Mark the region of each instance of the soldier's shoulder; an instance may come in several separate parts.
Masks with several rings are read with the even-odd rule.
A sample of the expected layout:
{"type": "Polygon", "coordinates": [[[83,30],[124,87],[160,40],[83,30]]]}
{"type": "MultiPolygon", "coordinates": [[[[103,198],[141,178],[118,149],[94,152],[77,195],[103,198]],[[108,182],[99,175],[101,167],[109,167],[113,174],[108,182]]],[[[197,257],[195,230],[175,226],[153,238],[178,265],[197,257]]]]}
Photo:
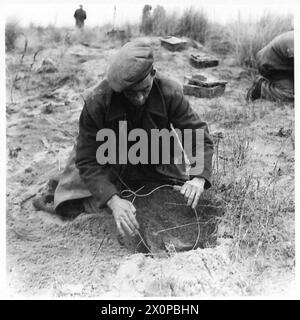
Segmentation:
{"type": "Polygon", "coordinates": [[[293,46],[294,42],[294,31],[292,30],[287,32],[286,32],[279,35],[275,37],[271,43],[275,48],[280,48],[293,46]]]}
{"type": "Polygon", "coordinates": [[[103,81],[94,87],[90,89],[89,89],[83,94],[83,98],[85,103],[85,107],[90,115],[94,118],[96,119],[100,117],[107,109],[111,102],[112,90],[109,86],[107,80],[103,80],[103,81]]]}
{"type": "Polygon", "coordinates": [[[279,39],[286,40],[294,40],[294,30],[289,30],[291,31],[288,31],[278,36],[279,39]]]}
{"type": "Polygon", "coordinates": [[[113,90],[109,87],[107,80],[105,79],[95,86],[86,90],[83,94],[83,98],[86,104],[92,104],[96,102],[96,103],[105,105],[109,104],[113,90]]]}
{"type": "Polygon", "coordinates": [[[158,73],[156,77],[157,82],[163,94],[163,95],[167,96],[182,95],[182,85],[176,80],[170,77],[168,77],[162,74],[158,73]]]}

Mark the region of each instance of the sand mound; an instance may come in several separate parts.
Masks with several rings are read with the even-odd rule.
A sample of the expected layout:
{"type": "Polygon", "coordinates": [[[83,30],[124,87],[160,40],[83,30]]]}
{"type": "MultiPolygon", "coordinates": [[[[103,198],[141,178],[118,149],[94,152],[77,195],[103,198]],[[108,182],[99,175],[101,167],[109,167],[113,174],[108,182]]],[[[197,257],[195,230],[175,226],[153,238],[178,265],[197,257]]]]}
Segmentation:
{"type": "Polygon", "coordinates": [[[246,293],[247,285],[238,271],[234,269],[229,258],[229,242],[224,240],[217,247],[213,248],[199,249],[182,253],[178,253],[168,257],[155,259],[139,254],[133,255],[126,260],[120,267],[114,280],[111,285],[111,291],[105,297],[113,296],[120,297],[129,295],[134,297],[143,296],[153,297],[168,296],[204,296],[241,295],[246,293]]]}

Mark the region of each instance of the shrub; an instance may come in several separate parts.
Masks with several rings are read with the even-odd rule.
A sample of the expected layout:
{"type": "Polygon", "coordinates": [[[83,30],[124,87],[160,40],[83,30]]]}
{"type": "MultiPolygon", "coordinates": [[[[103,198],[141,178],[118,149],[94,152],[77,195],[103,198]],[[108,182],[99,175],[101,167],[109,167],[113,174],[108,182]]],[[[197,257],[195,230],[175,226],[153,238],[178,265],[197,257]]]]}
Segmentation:
{"type": "Polygon", "coordinates": [[[207,16],[204,12],[204,11],[195,10],[195,9],[191,7],[184,12],[182,17],[180,18],[178,26],[178,34],[181,36],[186,36],[203,44],[204,44],[206,39],[208,27],[208,20],[207,16]]]}
{"type": "Polygon", "coordinates": [[[168,14],[167,14],[164,22],[162,25],[163,35],[174,35],[174,36],[178,34],[178,23],[179,19],[178,14],[174,11],[168,14]]]}
{"type": "Polygon", "coordinates": [[[50,26],[47,28],[49,40],[50,42],[59,43],[63,40],[62,29],[57,28],[53,26],[50,26]]]}
{"type": "Polygon", "coordinates": [[[210,23],[208,27],[208,29],[206,39],[206,43],[210,50],[213,52],[224,56],[228,54],[233,52],[234,48],[234,45],[229,41],[229,37],[227,28],[225,26],[218,23],[210,23]]]}
{"type": "Polygon", "coordinates": [[[21,29],[17,21],[9,21],[11,22],[7,22],[5,28],[5,41],[6,51],[11,51],[15,49],[16,45],[16,41],[17,39],[22,33],[21,29]]]}
{"type": "Polygon", "coordinates": [[[208,19],[206,15],[203,11],[196,10],[192,7],[184,11],[183,15],[179,16],[176,12],[166,12],[165,8],[159,5],[153,10],[153,14],[151,18],[150,12],[150,8],[145,6],[143,12],[143,17],[142,21],[141,30],[148,35],[151,29],[153,34],[161,36],[171,35],[176,36],[185,36],[202,43],[204,43],[206,39],[208,27],[208,19]],[[147,32],[144,30],[147,29],[147,32]]]}
{"type": "Polygon", "coordinates": [[[221,236],[233,238],[232,259],[237,260],[253,257],[255,261],[259,261],[259,257],[264,257],[261,261],[265,266],[276,261],[285,265],[291,265],[294,260],[294,231],[285,221],[293,221],[294,211],[294,200],[293,185],[287,185],[284,189],[278,182],[279,174],[276,168],[268,175],[260,175],[251,165],[255,160],[250,147],[253,138],[250,130],[239,130],[235,129],[223,136],[215,137],[215,153],[213,165],[213,180],[211,192],[218,198],[222,199],[225,207],[225,213],[221,220],[219,231],[221,236]]]}

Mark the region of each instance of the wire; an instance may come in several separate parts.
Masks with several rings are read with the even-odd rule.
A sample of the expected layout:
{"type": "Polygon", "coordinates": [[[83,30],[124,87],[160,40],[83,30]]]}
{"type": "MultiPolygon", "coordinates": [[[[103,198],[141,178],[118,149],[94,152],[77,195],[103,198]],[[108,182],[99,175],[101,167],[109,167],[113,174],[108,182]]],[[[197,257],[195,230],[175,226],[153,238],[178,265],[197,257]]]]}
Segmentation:
{"type": "Polygon", "coordinates": [[[141,243],[143,243],[146,248],[149,252],[150,253],[152,253],[151,250],[146,243],[139,231],[137,229],[138,234],[140,237],[140,242],[136,245],[135,252],[136,250],[140,244],[141,243]]]}
{"type": "Polygon", "coordinates": [[[196,241],[192,249],[193,250],[194,250],[198,243],[200,236],[201,231],[200,226],[199,219],[198,221],[198,216],[197,212],[195,208],[193,208],[193,210],[195,214],[196,219],[198,228],[198,233],[196,241]]]}
{"type": "Polygon", "coordinates": [[[185,227],[187,226],[194,225],[199,223],[200,224],[206,224],[210,223],[210,222],[215,220],[215,216],[214,218],[212,218],[206,221],[203,221],[199,220],[196,222],[189,223],[174,227],[172,227],[164,229],[158,230],[160,231],[153,232],[153,235],[157,236],[158,234],[163,232],[172,230],[185,227]]]}
{"type": "MultiPolygon", "coordinates": [[[[183,204],[172,202],[165,202],[165,204],[173,205],[184,206],[188,206],[187,204],[183,204]]],[[[207,207],[218,208],[222,208],[222,206],[205,205],[199,205],[198,203],[197,207],[207,207]]]]}
{"type": "Polygon", "coordinates": [[[163,185],[162,185],[155,188],[149,192],[144,194],[138,194],[136,193],[145,187],[146,186],[144,186],[136,191],[135,192],[129,189],[126,189],[121,192],[121,194],[123,197],[127,198],[133,195],[136,197],[145,197],[151,195],[151,194],[159,189],[166,187],[170,187],[173,188],[173,185],[167,184],[163,185]],[[129,195],[125,196],[122,194],[125,193],[129,193],[129,195]]]}
{"type": "MultiPolygon", "coordinates": [[[[145,186],[142,187],[135,191],[131,190],[123,180],[119,177],[120,180],[127,189],[123,190],[121,194],[124,198],[128,198],[132,196],[134,196],[132,203],[133,203],[137,196],[138,197],[146,197],[150,195],[159,189],[169,187],[174,188],[174,185],[167,184],[161,185],[148,192],[149,193],[139,194],[137,193],[145,187],[145,186]]],[[[192,249],[193,250],[195,249],[199,241],[201,232],[200,224],[197,211],[194,207],[193,209],[192,209],[195,214],[196,219],[196,223],[198,227],[198,232],[197,237],[192,249]]],[[[151,253],[151,251],[139,231],[138,232],[139,237],[140,235],[141,241],[137,244],[136,249],[140,244],[142,242],[150,253],[151,253]]],[[[183,227],[183,225],[181,226],[176,227],[173,229],[183,227]]],[[[172,229],[173,228],[169,228],[168,230],[172,229]]],[[[163,230],[165,231],[168,229],[163,230]]]]}

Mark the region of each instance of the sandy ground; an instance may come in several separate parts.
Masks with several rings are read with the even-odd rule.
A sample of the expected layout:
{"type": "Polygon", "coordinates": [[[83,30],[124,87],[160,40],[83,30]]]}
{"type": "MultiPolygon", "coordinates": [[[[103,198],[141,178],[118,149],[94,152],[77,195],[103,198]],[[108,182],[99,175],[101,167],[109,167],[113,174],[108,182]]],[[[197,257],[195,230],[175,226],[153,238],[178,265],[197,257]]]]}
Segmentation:
{"type": "MultiPolygon", "coordinates": [[[[250,277],[248,265],[232,264],[229,251],[231,239],[225,238],[219,233],[217,242],[207,248],[184,252],[177,252],[171,248],[166,252],[157,250],[153,257],[132,253],[118,242],[114,222],[110,213],[104,210],[101,214],[82,214],[72,221],[64,221],[53,215],[34,209],[31,203],[34,196],[41,193],[50,177],[61,172],[78,130],[78,118],[83,104],[82,93],[102,79],[110,57],[121,44],[117,42],[103,44],[102,48],[89,47],[79,44],[71,46],[59,46],[43,50],[39,53],[30,73],[20,68],[11,101],[11,82],[16,73],[15,67],[21,55],[7,54],[7,150],[8,154],[7,173],[7,277],[11,295],[19,297],[96,297],[100,298],[158,296],[215,296],[269,294],[279,294],[292,288],[294,276],[292,268],[278,268],[274,271],[250,277]],[[50,57],[60,71],[52,74],[37,73],[36,68],[43,59],[50,57]]],[[[281,153],[280,168],[284,173],[280,182],[284,186],[294,184],[293,164],[285,160],[293,158],[291,142],[274,135],[282,127],[288,127],[294,120],[294,113],[290,106],[275,107],[270,103],[265,103],[267,116],[251,125],[253,131],[252,160],[249,164],[259,175],[271,170],[281,153]]],[[[201,115],[208,114],[221,105],[233,112],[245,106],[244,97],[251,80],[242,68],[234,67],[232,59],[221,60],[220,66],[206,70],[210,74],[229,81],[224,96],[212,99],[201,99],[190,97],[191,106],[201,115]]],[[[184,76],[196,71],[188,63],[189,53],[197,52],[196,48],[173,53],[161,48],[157,38],[153,38],[157,69],[183,83],[184,76]]],[[[152,245],[157,244],[151,237],[158,226],[150,225],[147,219],[150,215],[147,204],[141,203],[138,211],[152,245]]],[[[212,133],[227,130],[218,126],[218,118],[208,121],[212,133]]],[[[192,237],[188,240],[193,243],[197,230],[195,226],[184,231],[192,237]]],[[[32,62],[32,55],[27,54],[22,63],[28,67],[32,62]]],[[[161,217],[164,210],[160,206],[151,210],[161,217]]],[[[170,217],[160,227],[172,226],[170,217]]],[[[292,231],[293,217],[285,222],[292,231]]],[[[262,108],[259,101],[254,108],[262,108]]],[[[179,234],[169,234],[171,238],[179,234]]]]}

